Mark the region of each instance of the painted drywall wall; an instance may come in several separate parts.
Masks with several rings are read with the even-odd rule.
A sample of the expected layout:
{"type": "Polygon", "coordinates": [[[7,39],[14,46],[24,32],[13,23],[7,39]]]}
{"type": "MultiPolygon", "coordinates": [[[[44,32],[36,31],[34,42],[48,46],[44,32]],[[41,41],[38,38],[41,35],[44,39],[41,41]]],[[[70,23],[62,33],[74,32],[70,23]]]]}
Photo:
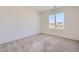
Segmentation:
{"type": "Polygon", "coordinates": [[[39,21],[40,17],[39,19],[39,13],[35,11],[31,10],[26,7],[0,7],[0,43],[3,43],[15,40],[17,39],[26,37],[40,33],[40,19],[39,21]]]}
{"type": "Polygon", "coordinates": [[[72,39],[79,40],[79,7],[60,7],[62,8],[58,8],[48,11],[44,11],[46,12],[41,13],[41,33],[51,34],[54,35],[63,37],[72,39]],[[49,26],[48,19],[48,15],[52,13],[54,13],[55,12],[64,12],[65,22],[65,26],[64,24],[65,28],[64,30],[53,30],[49,29],[49,28],[48,24],[49,26]]]}

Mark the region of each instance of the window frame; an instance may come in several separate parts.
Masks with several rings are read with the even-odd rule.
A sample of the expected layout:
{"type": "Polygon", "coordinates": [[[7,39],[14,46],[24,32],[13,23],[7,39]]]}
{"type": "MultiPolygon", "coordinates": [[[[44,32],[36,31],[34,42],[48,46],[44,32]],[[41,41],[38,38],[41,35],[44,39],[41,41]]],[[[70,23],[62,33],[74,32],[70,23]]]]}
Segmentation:
{"type": "MultiPolygon", "coordinates": [[[[57,20],[56,15],[58,13],[64,13],[64,16],[65,14],[62,10],[61,12],[57,12],[51,13],[48,15],[48,23],[49,21],[49,16],[51,15],[55,15],[55,22],[54,20],[55,24],[55,28],[52,29],[58,30],[64,30],[65,28],[65,27],[62,29],[56,29],[57,22],[56,18],[57,20]]],[[[64,22],[63,23],[65,23],[65,16],[64,17],[64,22]]],[[[62,25],[65,26],[64,24],[62,25]]],[[[50,25],[50,23],[48,24],[50,25]]],[[[51,29],[50,27],[49,28],[51,29]]]]}

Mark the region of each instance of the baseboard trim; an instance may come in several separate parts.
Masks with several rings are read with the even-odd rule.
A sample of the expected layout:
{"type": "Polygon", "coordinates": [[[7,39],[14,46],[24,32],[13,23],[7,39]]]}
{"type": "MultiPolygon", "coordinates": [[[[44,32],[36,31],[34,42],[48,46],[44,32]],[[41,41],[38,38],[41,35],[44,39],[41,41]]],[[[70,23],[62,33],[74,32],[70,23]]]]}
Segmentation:
{"type": "Polygon", "coordinates": [[[38,35],[42,33],[38,33],[30,36],[17,39],[15,40],[26,39],[27,39],[38,35]]]}
{"type": "Polygon", "coordinates": [[[19,38],[12,40],[7,41],[0,43],[1,44],[2,44],[14,41],[24,39],[28,39],[28,38],[36,36],[40,34],[41,33],[38,33],[36,34],[25,37],[19,38]]]}
{"type": "Polygon", "coordinates": [[[61,38],[68,39],[76,41],[79,41],[79,40],[75,39],[68,38],[55,35],[51,34],[43,33],[39,33],[42,34],[48,35],[61,38]]]}
{"type": "Polygon", "coordinates": [[[79,40],[75,39],[68,38],[55,35],[51,34],[43,33],[38,33],[27,37],[19,38],[21,39],[16,39],[11,41],[0,43],[1,44],[2,44],[14,41],[23,39],[27,39],[31,37],[37,36],[42,34],[52,36],[61,38],[68,39],[76,41],[79,41],[79,40]]]}

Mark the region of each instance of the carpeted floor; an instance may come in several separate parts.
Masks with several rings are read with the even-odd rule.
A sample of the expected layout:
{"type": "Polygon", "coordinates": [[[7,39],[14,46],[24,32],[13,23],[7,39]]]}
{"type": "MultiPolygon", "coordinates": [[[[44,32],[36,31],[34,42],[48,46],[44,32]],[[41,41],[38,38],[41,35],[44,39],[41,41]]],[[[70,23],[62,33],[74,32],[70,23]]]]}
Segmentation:
{"type": "Polygon", "coordinates": [[[40,35],[33,36],[31,37],[18,40],[17,40],[3,44],[0,45],[0,52],[78,52],[79,50],[79,42],[74,40],[66,39],[53,36],[42,34],[38,34],[40,35]]]}

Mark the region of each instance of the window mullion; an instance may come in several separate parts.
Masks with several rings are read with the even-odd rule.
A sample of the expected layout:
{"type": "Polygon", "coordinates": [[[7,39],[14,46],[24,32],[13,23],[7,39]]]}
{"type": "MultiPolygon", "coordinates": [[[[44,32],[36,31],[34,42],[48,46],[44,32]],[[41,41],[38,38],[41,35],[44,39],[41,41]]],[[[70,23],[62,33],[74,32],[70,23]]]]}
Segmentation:
{"type": "Polygon", "coordinates": [[[56,13],[55,15],[55,30],[56,28],[56,13]]]}

